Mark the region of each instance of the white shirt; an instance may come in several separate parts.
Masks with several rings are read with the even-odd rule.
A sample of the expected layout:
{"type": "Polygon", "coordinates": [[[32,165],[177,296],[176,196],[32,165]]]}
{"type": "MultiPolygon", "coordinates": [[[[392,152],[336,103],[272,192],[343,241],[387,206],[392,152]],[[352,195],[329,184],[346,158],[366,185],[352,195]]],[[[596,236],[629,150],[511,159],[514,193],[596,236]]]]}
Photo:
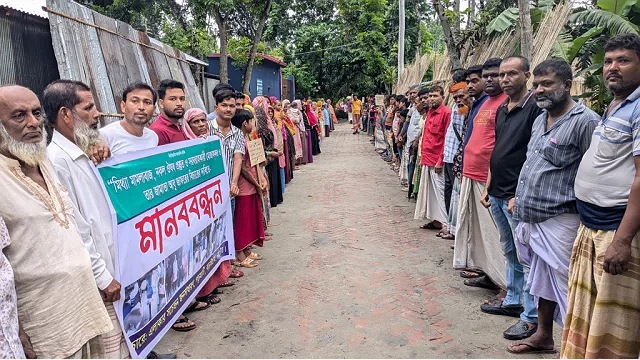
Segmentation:
{"type": "Polygon", "coordinates": [[[19,338],[19,331],[17,305],[17,297],[14,284],[14,273],[8,261],[3,252],[6,247],[10,245],[10,240],[8,230],[3,219],[0,216],[0,358],[5,359],[18,359],[25,358],[21,342],[19,338]]]}
{"type": "Polygon", "coordinates": [[[157,134],[153,131],[145,127],[143,130],[143,135],[139,137],[131,134],[123,128],[120,121],[108,125],[100,129],[101,134],[107,142],[112,155],[119,155],[129,152],[147,149],[157,146],[159,140],[157,134]]]}
{"type": "Polygon", "coordinates": [[[103,290],[112,282],[114,273],[115,248],[113,236],[111,213],[106,199],[99,182],[93,170],[93,164],[77,145],[70,141],[57,131],[54,130],[52,141],[47,150],[49,158],[60,181],[67,189],[73,204],[74,213],[82,241],[89,252],[91,259],[93,273],[98,287],[103,290]]]}

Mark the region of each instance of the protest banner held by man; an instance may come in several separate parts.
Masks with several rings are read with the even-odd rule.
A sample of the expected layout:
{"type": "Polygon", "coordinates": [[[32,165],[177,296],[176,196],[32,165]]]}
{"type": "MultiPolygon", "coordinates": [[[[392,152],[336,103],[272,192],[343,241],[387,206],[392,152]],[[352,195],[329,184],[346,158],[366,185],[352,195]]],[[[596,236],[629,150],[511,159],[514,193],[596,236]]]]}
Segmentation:
{"type": "Polygon", "coordinates": [[[102,291],[104,303],[114,327],[110,332],[100,336],[101,346],[104,352],[98,355],[104,358],[128,358],[130,355],[113,305],[120,297],[121,284],[115,278],[115,248],[113,234],[111,212],[99,182],[93,170],[93,164],[86,154],[90,152],[90,147],[104,143],[97,129],[99,122],[99,114],[89,87],[81,82],[66,80],[59,80],[48,85],[43,94],[43,105],[49,125],[53,130],[52,141],[48,148],[48,154],[60,181],[69,192],[81,237],[91,257],[94,277],[98,288],[102,291]]]}

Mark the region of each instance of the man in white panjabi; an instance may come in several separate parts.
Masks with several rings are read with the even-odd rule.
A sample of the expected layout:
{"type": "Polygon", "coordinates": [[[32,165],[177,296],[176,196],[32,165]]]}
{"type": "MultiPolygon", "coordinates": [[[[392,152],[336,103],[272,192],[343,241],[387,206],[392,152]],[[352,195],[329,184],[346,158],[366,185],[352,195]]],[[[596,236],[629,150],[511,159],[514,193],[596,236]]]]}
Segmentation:
{"type": "Polygon", "coordinates": [[[94,172],[90,159],[86,154],[90,152],[90,147],[104,143],[98,132],[99,114],[89,87],[82,83],[69,80],[58,80],[46,87],[43,96],[43,105],[49,125],[53,130],[52,142],[48,147],[48,156],[61,183],[67,188],[74,207],[76,221],[83,241],[90,254],[96,284],[103,295],[104,303],[115,329],[99,337],[104,353],[95,354],[102,358],[128,358],[130,354],[118,321],[113,303],[120,298],[120,283],[114,279],[115,273],[115,247],[112,228],[112,220],[108,202],[101,189],[100,183],[94,172]]]}
{"type": "Polygon", "coordinates": [[[43,112],[37,96],[28,88],[12,85],[0,87],[0,179],[4,191],[0,192],[0,215],[5,221],[13,243],[4,251],[14,271],[20,324],[30,338],[36,355],[41,358],[89,357],[96,337],[110,331],[113,327],[95,284],[89,254],[82,242],[74,217],[72,204],[67,191],[60,183],[46,155],[46,138],[44,134],[43,112]]]}

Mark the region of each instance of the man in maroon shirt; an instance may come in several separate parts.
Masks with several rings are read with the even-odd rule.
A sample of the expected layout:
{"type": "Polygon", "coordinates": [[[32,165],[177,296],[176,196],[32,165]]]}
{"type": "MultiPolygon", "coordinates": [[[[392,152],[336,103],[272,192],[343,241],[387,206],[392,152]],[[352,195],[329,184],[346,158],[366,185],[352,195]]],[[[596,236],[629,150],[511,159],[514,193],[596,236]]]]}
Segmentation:
{"type": "Polygon", "coordinates": [[[159,139],[158,145],[162,145],[188,140],[182,128],[181,119],[185,113],[186,99],[183,83],[170,79],[161,80],[158,90],[158,103],[161,113],[149,128],[157,134],[159,139]]]}
{"type": "Polygon", "coordinates": [[[428,102],[429,106],[422,134],[420,153],[421,176],[414,217],[416,219],[426,219],[430,222],[421,227],[427,229],[442,229],[442,225],[447,219],[444,198],[444,174],[443,169],[444,143],[447,130],[451,117],[451,110],[443,105],[444,95],[444,90],[441,86],[435,85],[428,90],[428,102]]]}

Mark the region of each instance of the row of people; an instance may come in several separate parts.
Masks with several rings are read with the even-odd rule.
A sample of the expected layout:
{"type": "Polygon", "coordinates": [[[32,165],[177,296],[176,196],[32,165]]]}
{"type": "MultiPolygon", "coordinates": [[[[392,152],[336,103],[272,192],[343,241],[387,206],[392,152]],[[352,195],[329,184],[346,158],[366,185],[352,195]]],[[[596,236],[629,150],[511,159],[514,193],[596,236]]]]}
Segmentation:
{"type": "Polygon", "coordinates": [[[444,105],[445,91],[441,86],[412,87],[406,95],[388,97],[387,107],[378,112],[377,132],[385,132],[387,143],[377,148],[399,159],[398,175],[409,196],[416,199],[414,219],[427,221],[421,228],[437,230],[436,236],[453,242],[453,267],[459,270],[465,285],[490,289],[499,292],[480,306],[483,313],[516,317],[518,321],[503,332],[504,339],[517,340],[506,348],[513,353],[554,352],[553,321],[563,327],[561,358],[637,358],[640,354],[640,242],[640,38],[637,34],[622,34],[609,40],[604,48],[603,80],[614,98],[601,116],[571,96],[573,75],[570,63],[555,59],[545,60],[531,71],[528,59],[519,56],[489,59],[484,64],[453,72],[448,91],[455,102],[451,109],[444,105]]]}
{"type": "MultiPolygon", "coordinates": [[[[173,80],[163,80],[157,90],[144,83],[133,83],[123,91],[121,104],[122,119],[100,128],[100,115],[89,87],[79,81],[57,80],[46,88],[40,101],[35,93],[21,86],[5,85],[0,87],[0,173],[5,189],[0,196],[0,319],[0,355],[4,358],[126,358],[130,357],[123,332],[115,313],[113,302],[120,299],[121,285],[115,278],[115,248],[110,208],[92,167],[109,157],[201,137],[218,136],[225,156],[234,221],[236,260],[223,262],[184,312],[201,311],[220,301],[220,288],[234,285],[232,278],[242,277],[244,273],[233,266],[253,268],[262,257],[251,250],[268,239],[269,208],[282,203],[285,184],[292,180],[294,171],[320,153],[321,130],[310,102],[297,100],[292,103],[259,96],[251,103],[227,84],[214,88],[215,111],[208,115],[201,109],[188,109],[183,83],[173,80]],[[256,167],[249,164],[247,141],[262,139],[267,161],[256,167]],[[155,117],[156,104],[161,113],[155,117]]],[[[197,325],[182,314],[172,328],[179,331],[192,331],[197,325]]],[[[133,303],[124,323],[142,322],[141,312],[133,303]]],[[[159,354],[152,352],[150,358],[175,358],[174,354],[159,354]]],[[[166,284],[176,279],[159,279],[166,284]]]]}

